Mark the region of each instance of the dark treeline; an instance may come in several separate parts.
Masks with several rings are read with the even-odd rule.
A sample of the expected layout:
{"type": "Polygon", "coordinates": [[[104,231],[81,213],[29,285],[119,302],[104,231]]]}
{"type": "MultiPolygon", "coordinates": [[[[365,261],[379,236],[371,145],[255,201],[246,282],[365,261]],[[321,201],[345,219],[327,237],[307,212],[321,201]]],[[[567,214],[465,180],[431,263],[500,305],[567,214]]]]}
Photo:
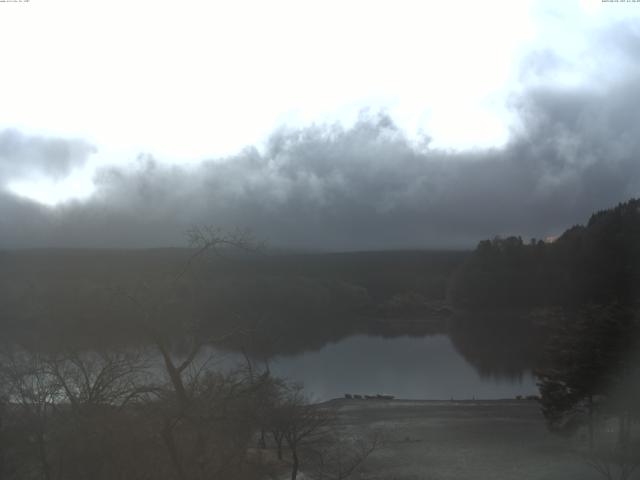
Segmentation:
{"type": "MultiPolygon", "coordinates": [[[[109,250],[25,250],[0,253],[0,329],[4,337],[17,339],[23,343],[39,342],[83,344],[89,346],[132,344],[145,339],[136,329],[134,320],[137,313],[118,293],[130,290],[145,298],[161,296],[165,299],[161,321],[177,317],[197,323],[203,335],[218,334],[241,327],[262,332],[247,343],[264,353],[293,353],[321,347],[328,341],[336,340],[353,333],[373,331],[380,334],[402,334],[409,328],[404,320],[421,320],[439,313],[443,318],[448,277],[468,253],[416,251],[347,253],[341,254],[276,254],[265,251],[243,254],[228,252],[224,255],[203,257],[177,285],[168,285],[167,278],[188,259],[191,249],[158,249],[131,251],[109,250]]],[[[421,333],[433,330],[432,325],[420,326],[413,322],[410,332],[421,333]]],[[[176,348],[181,343],[176,334],[176,348]]]]}
{"type": "Polygon", "coordinates": [[[482,241],[451,278],[449,300],[456,308],[465,312],[453,322],[454,340],[468,359],[488,373],[500,372],[504,366],[514,367],[514,358],[502,345],[506,332],[522,348],[518,364],[532,368],[543,361],[545,340],[551,334],[554,327],[539,310],[561,308],[568,312],[575,312],[590,304],[603,305],[616,303],[634,309],[640,295],[640,200],[631,200],[612,209],[594,213],[585,226],[574,226],[552,241],[532,240],[525,242],[519,237],[496,238],[482,241]],[[479,334],[486,339],[479,344],[475,341],[479,334]],[[502,358],[499,352],[506,352],[502,358]]]}
{"type": "Polygon", "coordinates": [[[459,333],[458,344],[468,357],[490,371],[523,358],[534,367],[540,389],[542,410],[552,430],[572,435],[585,428],[590,448],[586,458],[587,462],[606,478],[629,478],[636,467],[640,466],[640,439],[632,434],[634,423],[640,421],[640,223],[640,200],[631,200],[614,208],[594,213],[585,226],[574,226],[552,242],[532,240],[526,244],[520,237],[498,238],[483,241],[455,274],[451,284],[450,299],[458,307],[475,313],[453,331],[459,333]],[[481,351],[475,351],[476,341],[467,346],[464,340],[474,336],[483,336],[481,351]],[[486,354],[492,344],[498,359],[486,354]],[[521,348],[521,356],[512,353],[521,348]],[[508,348],[515,343],[517,348],[508,348]]]}
{"type": "Polygon", "coordinates": [[[587,303],[604,303],[616,301],[626,304],[636,302],[640,289],[640,200],[631,200],[612,209],[594,213],[585,226],[575,226],[551,242],[532,239],[528,244],[519,237],[497,238],[482,241],[454,277],[450,293],[452,302],[458,306],[476,309],[516,309],[555,306],[573,307],[587,303]]]}

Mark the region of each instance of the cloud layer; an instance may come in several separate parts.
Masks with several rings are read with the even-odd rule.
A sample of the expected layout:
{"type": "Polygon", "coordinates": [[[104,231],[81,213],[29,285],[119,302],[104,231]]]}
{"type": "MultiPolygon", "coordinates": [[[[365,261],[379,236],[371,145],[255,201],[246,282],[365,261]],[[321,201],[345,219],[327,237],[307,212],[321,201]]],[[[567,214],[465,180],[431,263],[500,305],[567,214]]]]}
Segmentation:
{"type": "Polygon", "coordinates": [[[42,175],[58,179],[67,175],[72,169],[85,163],[89,155],[95,151],[91,145],[80,140],[71,140],[22,135],[18,130],[5,130],[0,132],[0,186],[5,186],[5,182],[10,179],[17,179],[27,176],[42,175]]]}
{"type": "MultiPolygon", "coordinates": [[[[268,243],[276,246],[341,250],[428,247],[471,247],[480,239],[501,233],[540,237],[557,233],[577,222],[584,222],[591,212],[640,194],[640,70],[632,68],[640,50],[638,32],[626,29],[608,40],[624,47],[617,50],[622,73],[614,80],[600,85],[575,87],[541,86],[529,89],[512,102],[521,121],[507,145],[499,149],[458,152],[441,151],[409,140],[386,114],[364,115],[352,128],[324,125],[275,131],[263,153],[250,147],[234,157],[204,161],[194,166],[168,166],[142,155],[132,167],[104,168],[96,175],[96,193],[84,202],[67,203],[51,210],[3,192],[0,196],[0,247],[62,246],[133,247],[184,245],[183,232],[194,224],[213,224],[228,228],[247,227],[268,243]]],[[[36,171],[59,178],[84,161],[92,148],[82,142],[26,137],[14,131],[0,133],[0,182],[36,171]]],[[[536,75],[550,75],[558,62],[548,62],[544,54],[531,57],[536,75]]]]}

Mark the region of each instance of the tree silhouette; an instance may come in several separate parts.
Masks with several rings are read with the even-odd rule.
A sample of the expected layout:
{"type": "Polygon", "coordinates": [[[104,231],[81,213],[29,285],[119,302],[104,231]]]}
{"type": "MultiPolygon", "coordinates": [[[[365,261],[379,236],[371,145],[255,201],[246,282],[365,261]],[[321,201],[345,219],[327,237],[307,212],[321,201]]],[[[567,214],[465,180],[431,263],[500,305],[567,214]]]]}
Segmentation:
{"type": "Polygon", "coordinates": [[[634,310],[615,304],[605,305],[589,305],[574,313],[558,311],[549,314],[553,319],[554,328],[546,350],[546,365],[536,371],[540,390],[542,411],[551,429],[558,431],[573,431],[582,425],[587,425],[591,448],[594,444],[596,415],[613,415],[620,419],[619,437],[621,443],[627,440],[630,422],[633,415],[632,406],[637,404],[636,389],[630,388],[635,384],[638,366],[633,354],[638,349],[638,321],[634,310]]]}

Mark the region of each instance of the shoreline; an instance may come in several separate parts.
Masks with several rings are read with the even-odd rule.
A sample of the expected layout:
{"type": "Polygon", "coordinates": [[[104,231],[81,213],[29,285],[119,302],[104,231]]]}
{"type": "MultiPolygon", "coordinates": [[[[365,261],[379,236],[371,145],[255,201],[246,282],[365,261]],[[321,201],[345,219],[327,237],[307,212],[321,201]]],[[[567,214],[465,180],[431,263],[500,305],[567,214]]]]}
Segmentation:
{"type": "Polygon", "coordinates": [[[587,480],[599,478],[580,459],[579,452],[584,446],[576,439],[569,439],[552,434],[548,431],[537,401],[509,399],[416,400],[406,399],[382,400],[352,400],[337,398],[325,403],[336,408],[339,428],[346,433],[365,437],[374,433],[384,438],[384,446],[367,461],[366,470],[367,478],[378,479],[414,480],[420,478],[431,478],[441,480],[483,480],[543,479],[562,478],[566,480],[587,480]]]}

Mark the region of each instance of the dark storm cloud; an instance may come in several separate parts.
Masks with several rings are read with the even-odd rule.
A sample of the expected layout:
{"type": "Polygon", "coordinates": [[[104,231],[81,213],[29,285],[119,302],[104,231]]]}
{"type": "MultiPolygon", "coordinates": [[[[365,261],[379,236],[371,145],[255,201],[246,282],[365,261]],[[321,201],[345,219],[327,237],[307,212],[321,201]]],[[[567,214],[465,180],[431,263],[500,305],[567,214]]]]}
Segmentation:
{"type": "Polygon", "coordinates": [[[16,130],[5,130],[0,132],[0,188],[8,181],[30,175],[37,174],[55,178],[61,178],[67,175],[71,169],[84,163],[94,150],[88,143],[78,140],[71,140],[24,135],[16,130]]]}
{"type": "MultiPolygon", "coordinates": [[[[625,43],[619,50],[621,76],[610,83],[579,88],[544,87],[530,88],[513,103],[522,124],[504,148],[456,153],[429,148],[428,142],[418,145],[408,140],[387,115],[364,115],[351,129],[328,125],[276,131],[263,152],[250,148],[231,158],[211,160],[192,167],[169,167],[142,155],[132,168],[104,168],[96,178],[96,194],[84,203],[71,203],[49,211],[7,196],[1,210],[3,235],[0,244],[7,246],[59,245],[74,246],[159,246],[184,244],[183,232],[193,224],[213,224],[225,227],[248,227],[271,245],[333,249],[361,249],[407,247],[471,247],[480,239],[502,233],[540,237],[558,233],[573,224],[586,221],[590,213],[640,194],[640,73],[630,62],[640,42],[631,28],[617,30],[607,36],[608,46],[625,43]],[[7,235],[7,218],[15,218],[15,228],[7,235]]],[[[541,78],[563,64],[545,52],[533,58],[530,72],[541,78]]]]}

